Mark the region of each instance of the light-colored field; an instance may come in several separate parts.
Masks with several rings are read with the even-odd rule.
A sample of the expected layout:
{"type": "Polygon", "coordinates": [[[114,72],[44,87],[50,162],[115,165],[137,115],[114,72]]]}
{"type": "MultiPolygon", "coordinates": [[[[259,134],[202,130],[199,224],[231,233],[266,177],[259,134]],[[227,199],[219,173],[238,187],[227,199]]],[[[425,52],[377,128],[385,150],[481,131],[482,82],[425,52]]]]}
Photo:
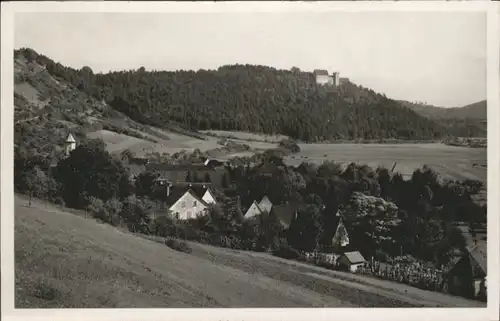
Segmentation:
{"type": "Polygon", "coordinates": [[[320,164],[327,160],[347,164],[351,162],[356,162],[366,164],[374,168],[381,166],[391,169],[395,161],[397,163],[395,170],[407,177],[411,175],[415,169],[420,168],[426,164],[438,172],[443,178],[464,180],[465,179],[477,179],[485,182],[487,177],[487,154],[486,149],[476,148],[455,147],[441,144],[319,144],[299,144],[302,152],[286,157],[286,162],[294,166],[306,161],[320,164]]]}
{"type": "Polygon", "coordinates": [[[277,143],[284,139],[288,138],[288,136],[282,135],[271,135],[254,133],[244,132],[233,131],[213,130],[200,131],[202,132],[215,135],[219,137],[228,137],[243,140],[251,140],[260,141],[264,142],[277,143]]]}
{"type": "Polygon", "coordinates": [[[481,303],[439,293],[425,291],[403,285],[350,274],[325,270],[317,267],[273,257],[266,254],[230,250],[195,244],[191,254],[177,252],[164,245],[138,237],[93,220],[67,213],[61,209],[35,201],[31,208],[26,207],[26,200],[16,195],[15,207],[15,308],[51,307],[56,308],[105,308],[198,307],[368,307],[372,306],[387,307],[435,306],[464,307],[485,306],[481,303]]]}
{"type": "Polygon", "coordinates": [[[108,130],[102,130],[87,134],[88,138],[100,138],[106,143],[106,147],[109,152],[120,152],[127,149],[134,153],[137,156],[143,156],[148,153],[157,152],[161,154],[166,153],[173,154],[177,152],[186,151],[191,152],[198,148],[202,151],[213,149],[221,146],[217,144],[217,138],[210,138],[207,140],[203,140],[171,132],[162,131],[159,129],[151,128],[151,129],[169,137],[169,140],[163,139],[155,135],[148,133],[140,133],[143,135],[151,138],[157,141],[157,143],[152,142],[123,134],[116,133],[108,130]]]}
{"type": "MultiPolygon", "coordinates": [[[[153,139],[158,142],[156,143],[107,130],[101,130],[87,134],[88,137],[93,139],[100,138],[106,143],[106,147],[109,152],[117,153],[127,149],[139,157],[151,153],[157,152],[161,154],[166,153],[171,155],[175,153],[184,151],[189,152],[193,152],[196,148],[203,152],[223,147],[218,144],[218,138],[211,136],[205,136],[205,140],[181,134],[150,127],[152,133],[148,133],[140,132],[140,134],[153,139]],[[171,139],[166,140],[161,138],[165,135],[171,139]],[[154,132],[159,133],[159,136],[153,135],[154,132]]],[[[257,152],[276,147],[276,143],[269,143],[257,141],[249,141],[233,139],[234,142],[249,145],[252,150],[244,153],[236,153],[223,156],[226,159],[237,156],[250,156],[257,152]]]]}

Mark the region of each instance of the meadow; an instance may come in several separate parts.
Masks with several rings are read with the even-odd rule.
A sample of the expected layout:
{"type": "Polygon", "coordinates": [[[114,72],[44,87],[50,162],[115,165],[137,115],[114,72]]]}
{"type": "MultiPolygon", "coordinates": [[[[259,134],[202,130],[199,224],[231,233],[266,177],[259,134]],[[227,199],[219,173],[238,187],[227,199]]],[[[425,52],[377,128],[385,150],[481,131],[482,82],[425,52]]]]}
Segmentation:
{"type": "Polygon", "coordinates": [[[456,147],[438,143],[428,144],[299,144],[301,152],[285,157],[285,163],[292,165],[298,165],[303,162],[320,164],[326,161],[333,161],[345,164],[353,162],[365,164],[373,168],[381,166],[391,169],[395,162],[397,163],[394,171],[401,173],[404,177],[409,178],[415,169],[427,165],[439,173],[442,178],[463,180],[467,179],[480,180],[486,183],[487,175],[487,150],[483,148],[456,147]]]}
{"type": "Polygon", "coordinates": [[[86,217],[81,213],[69,213],[66,209],[34,200],[31,207],[27,207],[27,199],[23,196],[15,196],[15,308],[92,308],[215,307],[457,307],[481,307],[483,303],[435,292],[425,291],[405,285],[342,272],[328,270],[302,263],[274,257],[268,254],[224,249],[189,242],[193,252],[189,254],[173,250],[163,244],[130,233],[86,217]]]}

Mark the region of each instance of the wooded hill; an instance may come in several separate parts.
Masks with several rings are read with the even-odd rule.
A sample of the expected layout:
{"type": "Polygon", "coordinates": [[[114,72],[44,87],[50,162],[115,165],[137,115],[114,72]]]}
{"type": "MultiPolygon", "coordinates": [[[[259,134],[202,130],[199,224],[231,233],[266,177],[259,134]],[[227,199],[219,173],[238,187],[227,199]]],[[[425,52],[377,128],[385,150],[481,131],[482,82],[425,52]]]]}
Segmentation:
{"type": "Polygon", "coordinates": [[[446,127],[448,131],[453,133],[454,136],[465,137],[487,137],[487,104],[486,100],[478,102],[461,107],[445,108],[420,103],[416,103],[405,101],[398,101],[403,105],[428,118],[439,122],[446,127]]]}
{"type": "MultiPolygon", "coordinates": [[[[215,70],[181,71],[147,71],[143,68],[136,70],[96,74],[88,67],[78,70],[64,66],[30,49],[15,50],[15,57],[23,57],[29,61],[35,61],[44,67],[56,79],[67,82],[78,89],[93,96],[99,101],[103,100],[115,109],[127,115],[137,122],[163,127],[178,123],[190,130],[236,130],[287,135],[305,141],[322,141],[336,139],[384,139],[429,140],[457,134],[457,129],[421,115],[398,102],[364,87],[348,82],[336,88],[317,86],[312,73],[303,72],[296,68],[289,70],[278,70],[270,67],[246,65],[223,66],[215,70]]],[[[471,130],[470,136],[480,136],[478,132],[471,130]]]]}

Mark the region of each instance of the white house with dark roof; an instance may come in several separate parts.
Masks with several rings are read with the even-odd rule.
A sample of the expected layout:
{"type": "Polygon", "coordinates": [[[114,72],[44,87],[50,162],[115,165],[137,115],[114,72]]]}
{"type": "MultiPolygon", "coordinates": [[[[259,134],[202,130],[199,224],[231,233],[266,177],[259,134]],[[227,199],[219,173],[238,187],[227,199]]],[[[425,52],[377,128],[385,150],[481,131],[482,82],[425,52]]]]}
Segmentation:
{"type": "Polygon", "coordinates": [[[211,204],[217,204],[215,197],[208,187],[200,185],[195,185],[183,184],[185,185],[170,186],[172,185],[167,186],[167,195],[166,204],[170,212],[177,218],[181,220],[189,219],[197,217],[197,216],[206,214],[211,204]]]}

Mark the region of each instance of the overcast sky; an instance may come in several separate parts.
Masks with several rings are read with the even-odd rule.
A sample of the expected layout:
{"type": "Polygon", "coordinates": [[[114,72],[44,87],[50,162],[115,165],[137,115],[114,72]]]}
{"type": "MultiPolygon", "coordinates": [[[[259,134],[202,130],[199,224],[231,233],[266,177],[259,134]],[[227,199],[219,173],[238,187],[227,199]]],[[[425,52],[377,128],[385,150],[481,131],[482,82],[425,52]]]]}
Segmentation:
{"type": "Polygon", "coordinates": [[[430,104],[449,107],[460,106],[486,99],[486,18],[484,13],[406,12],[359,12],[355,13],[337,12],[281,13],[15,13],[15,48],[29,47],[65,65],[77,68],[88,65],[96,72],[140,68],[163,70],[190,69],[214,69],[222,65],[239,63],[258,64],[288,69],[294,66],[307,71],[317,69],[338,70],[341,76],[395,99],[426,101],[430,104]]]}

